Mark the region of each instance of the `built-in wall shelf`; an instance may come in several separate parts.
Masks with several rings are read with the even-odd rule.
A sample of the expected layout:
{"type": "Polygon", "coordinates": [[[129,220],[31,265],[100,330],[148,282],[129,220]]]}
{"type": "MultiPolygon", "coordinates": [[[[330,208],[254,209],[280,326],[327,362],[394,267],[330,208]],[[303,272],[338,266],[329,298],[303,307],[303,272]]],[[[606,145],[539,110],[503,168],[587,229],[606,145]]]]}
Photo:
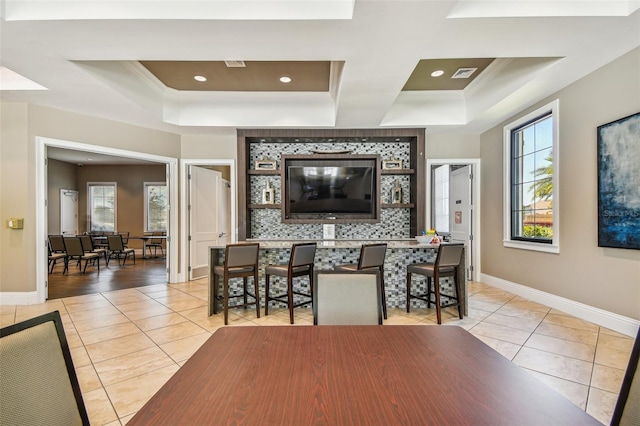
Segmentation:
{"type": "Polygon", "coordinates": [[[404,169],[381,169],[381,175],[411,175],[415,173],[415,169],[406,169],[402,168],[404,169]]]}
{"type": "Polygon", "coordinates": [[[273,204],[248,204],[247,208],[252,209],[281,209],[281,204],[277,204],[271,203],[273,204]]]}
{"type": "Polygon", "coordinates": [[[276,169],[269,169],[265,170],[259,169],[251,169],[247,170],[247,175],[280,175],[280,170],[276,169]]]}
{"type": "Polygon", "coordinates": [[[415,204],[413,203],[398,203],[388,204],[382,203],[381,206],[381,208],[415,208],[415,204]]]}

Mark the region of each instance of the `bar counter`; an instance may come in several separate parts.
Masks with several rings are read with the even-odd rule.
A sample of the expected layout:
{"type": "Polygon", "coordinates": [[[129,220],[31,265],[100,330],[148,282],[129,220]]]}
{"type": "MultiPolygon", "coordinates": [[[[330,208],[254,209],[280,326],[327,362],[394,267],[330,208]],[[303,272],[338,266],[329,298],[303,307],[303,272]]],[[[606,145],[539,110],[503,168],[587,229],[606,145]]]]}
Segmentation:
{"type": "MultiPolygon", "coordinates": [[[[264,268],[270,264],[288,264],[291,246],[296,243],[311,242],[317,242],[317,249],[315,259],[315,270],[332,270],[337,264],[357,263],[361,245],[384,242],[388,244],[384,267],[384,278],[387,306],[391,308],[406,308],[406,268],[409,263],[435,263],[436,255],[440,244],[418,244],[415,239],[404,239],[402,240],[247,240],[246,242],[258,242],[260,246],[259,267],[259,280],[264,284],[264,268]]],[[[211,298],[213,282],[213,266],[223,264],[224,260],[225,245],[210,246],[209,275],[209,315],[212,315],[212,307],[211,298]]],[[[463,314],[467,314],[467,297],[464,256],[463,254],[458,276],[464,297],[463,314]]],[[[412,289],[416,292],[423,292],[426,287],[426,278],[414,274],[412,289]]],[[[441,291],[446,294],[453,294],[453,281],[444,277],[441,281],[441,291]]],[[[286,289],[286,280],[272,277],[273,293],[286,289]]],[[[303,277],[295,279],[294,285],[303,287],[308,286],[307,280],[303,277]]],[[[427,303],[417,300],[412,300],[412,307],[424,307],[427,303]]],[[[261,302],[264,307],[264,285],[261,285],[261,302]]]]}

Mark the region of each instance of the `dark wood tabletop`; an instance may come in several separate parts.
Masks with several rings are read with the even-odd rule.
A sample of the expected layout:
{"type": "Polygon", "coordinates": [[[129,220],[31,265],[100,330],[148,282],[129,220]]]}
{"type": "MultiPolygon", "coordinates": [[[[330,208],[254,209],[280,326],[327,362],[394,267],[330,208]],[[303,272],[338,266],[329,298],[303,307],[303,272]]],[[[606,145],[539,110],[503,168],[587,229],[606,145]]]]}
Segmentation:
{"type": "Polygon", "coordinates": [[[217,424],[252,425],[502,425],[601,425],[598,421],[463,329],[455,326],[313,326],[227,327],[217,330],[211,337],[130,421],[127,425],[194,425],[217,424]]]}

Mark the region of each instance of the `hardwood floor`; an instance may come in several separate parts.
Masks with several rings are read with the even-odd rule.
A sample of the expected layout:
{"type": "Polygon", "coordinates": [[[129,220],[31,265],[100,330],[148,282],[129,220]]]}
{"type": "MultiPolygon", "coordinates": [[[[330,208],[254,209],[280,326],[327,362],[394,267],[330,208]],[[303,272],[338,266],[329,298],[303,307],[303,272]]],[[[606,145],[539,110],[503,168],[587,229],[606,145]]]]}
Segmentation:
{"type": "Polygon", "coordinates": [[[48,300],[82,295],[106,292],[117,290],[161,284],[166,284],[166,258],[154,258],[144,259],[137,254],[135,266],[130,258],[124,266],[119,265],[116,259],[110,260],[109,267],[101,258],[100,271],[93,265],[88,265],[85,275],[73,262],[69,266],[69,271],[63,275],[63,262],[58,262],[53,273],[48,275],[48,300]]]}

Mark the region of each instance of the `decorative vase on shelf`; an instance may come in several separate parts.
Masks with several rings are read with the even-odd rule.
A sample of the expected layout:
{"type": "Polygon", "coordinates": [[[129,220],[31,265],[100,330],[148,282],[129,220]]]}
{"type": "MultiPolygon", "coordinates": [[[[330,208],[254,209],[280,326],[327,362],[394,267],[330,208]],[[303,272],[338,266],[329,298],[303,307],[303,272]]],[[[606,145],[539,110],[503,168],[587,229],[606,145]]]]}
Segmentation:
{"type": "Polygon", "coordinates": [[[400,184],[398,179],[396,179],[394,183],[394,185],[391,191],[391,204],[398,204],[402,203],[402,188],[400,184]]]}
{"type": "Polygon", "coordinates": [[[262,192],[262,204],[273,204],[274,202],[274,190],[271,186],[269,180],[267,180],[265,188],[262,192]]]}

